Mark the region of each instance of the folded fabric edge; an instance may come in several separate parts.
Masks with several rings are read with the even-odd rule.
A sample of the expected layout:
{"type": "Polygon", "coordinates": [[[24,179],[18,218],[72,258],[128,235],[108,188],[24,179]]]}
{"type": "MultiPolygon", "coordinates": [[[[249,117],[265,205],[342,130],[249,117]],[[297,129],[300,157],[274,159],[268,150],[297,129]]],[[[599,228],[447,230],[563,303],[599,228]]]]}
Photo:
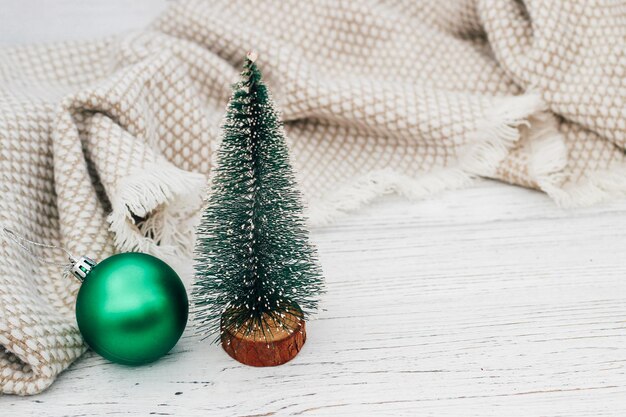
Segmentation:
{"type": "Polygon", "coordinates": [[[32,366],[32,357],[25,357],[18,353],[24,353],[17,349],[9,349],[10,343],[6,340],[0,340],[0,384],[0,395],[3,394],[25,396],[38,394],[48,389],[58,376],[62,372],[87,350],[87,346],[79,344],[67,350],[65,358],[62,361],[46,367],[45,372],[37,371],[32,366]]]}

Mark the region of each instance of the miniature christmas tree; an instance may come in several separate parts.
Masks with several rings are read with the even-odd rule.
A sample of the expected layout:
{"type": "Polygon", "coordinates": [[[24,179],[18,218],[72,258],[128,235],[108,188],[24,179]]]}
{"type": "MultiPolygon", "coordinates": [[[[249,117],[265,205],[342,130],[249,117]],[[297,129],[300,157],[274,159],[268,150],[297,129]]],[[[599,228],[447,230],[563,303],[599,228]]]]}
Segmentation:
{"type": "Polygon", "coordinates": [[[282,364],[296,355],[305,340],[304,319],[317,308],[318,297],[323,290],[323,281],[315,250],[310,243],[302,214],[302,204],[290,163],[281,123],[255,61],[256,53],[249,53],[246,59],[241,81],[234,85],[234,92],[228,106],[223,138],[213,179],[211,193],[199,227],[196,248],[196,279],[193,292],[198,328],[208,335],[219,332],[216,342],[221,340],[225,350],[237,360],[251,365],[264,366],[282,364]]]}

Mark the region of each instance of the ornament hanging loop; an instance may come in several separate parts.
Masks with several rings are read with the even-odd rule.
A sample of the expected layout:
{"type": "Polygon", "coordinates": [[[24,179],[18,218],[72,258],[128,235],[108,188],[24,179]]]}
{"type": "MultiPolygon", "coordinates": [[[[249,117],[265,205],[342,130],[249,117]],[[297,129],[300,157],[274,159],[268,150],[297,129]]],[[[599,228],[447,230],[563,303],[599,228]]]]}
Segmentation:
{"type": "Polygon", "coordinates": [[[3,225],[0,230],[2,231],[5,236],[19,246],[23,250],[34,258],[43,263],[63,267],[66,272],[71,272],[81,283],[96,264],[94,260],[84,256],[77,258],[64,248],[60,246],[44,244],[32,241],[21,236],[11,229],[3,225]],[[60,263],[51,261],[39,255],[30,247],[28,245],[52,249],[61,249],[67,256],[69,262],[60,263]]]}

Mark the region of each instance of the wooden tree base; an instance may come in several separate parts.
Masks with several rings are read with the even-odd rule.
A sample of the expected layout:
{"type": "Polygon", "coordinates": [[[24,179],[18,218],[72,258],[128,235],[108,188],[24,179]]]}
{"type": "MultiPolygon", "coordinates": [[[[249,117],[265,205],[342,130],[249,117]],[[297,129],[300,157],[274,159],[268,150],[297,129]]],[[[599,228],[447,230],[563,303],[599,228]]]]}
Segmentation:
{"type": "Polygon", "coordinates": [[[244,364],[258,367],[275,366],[283,364],[294,358],[300,351],[306,340],[306,333],[305,322],[301,315],[287,314],[284,320],[289,330],[274,323],[269,326],[269,332],[256,331],[245,334],[242,330],[235,331],[223,329],[221,336],[222,347],[231,357],[244,364]]]}

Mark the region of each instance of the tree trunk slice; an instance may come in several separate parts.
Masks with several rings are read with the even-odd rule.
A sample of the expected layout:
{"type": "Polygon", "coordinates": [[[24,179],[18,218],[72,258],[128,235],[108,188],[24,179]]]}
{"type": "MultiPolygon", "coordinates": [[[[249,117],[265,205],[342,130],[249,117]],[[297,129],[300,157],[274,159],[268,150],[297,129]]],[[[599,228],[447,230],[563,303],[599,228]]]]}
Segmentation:
{"type": "Polygon", "coordinates": [[[245,325],[236,330],[222,328],[221,339],[223,349],[234,359],[249,366],[264,367],[281,365],[293,359],[300,351],[306,340],[306,333],[305,322],[300,314],[286,313],[283,321],[284,327],[273,321],[269,323],[269,331],[258,330],[246,333],[241,329],[247,329],[245,325]]]}

